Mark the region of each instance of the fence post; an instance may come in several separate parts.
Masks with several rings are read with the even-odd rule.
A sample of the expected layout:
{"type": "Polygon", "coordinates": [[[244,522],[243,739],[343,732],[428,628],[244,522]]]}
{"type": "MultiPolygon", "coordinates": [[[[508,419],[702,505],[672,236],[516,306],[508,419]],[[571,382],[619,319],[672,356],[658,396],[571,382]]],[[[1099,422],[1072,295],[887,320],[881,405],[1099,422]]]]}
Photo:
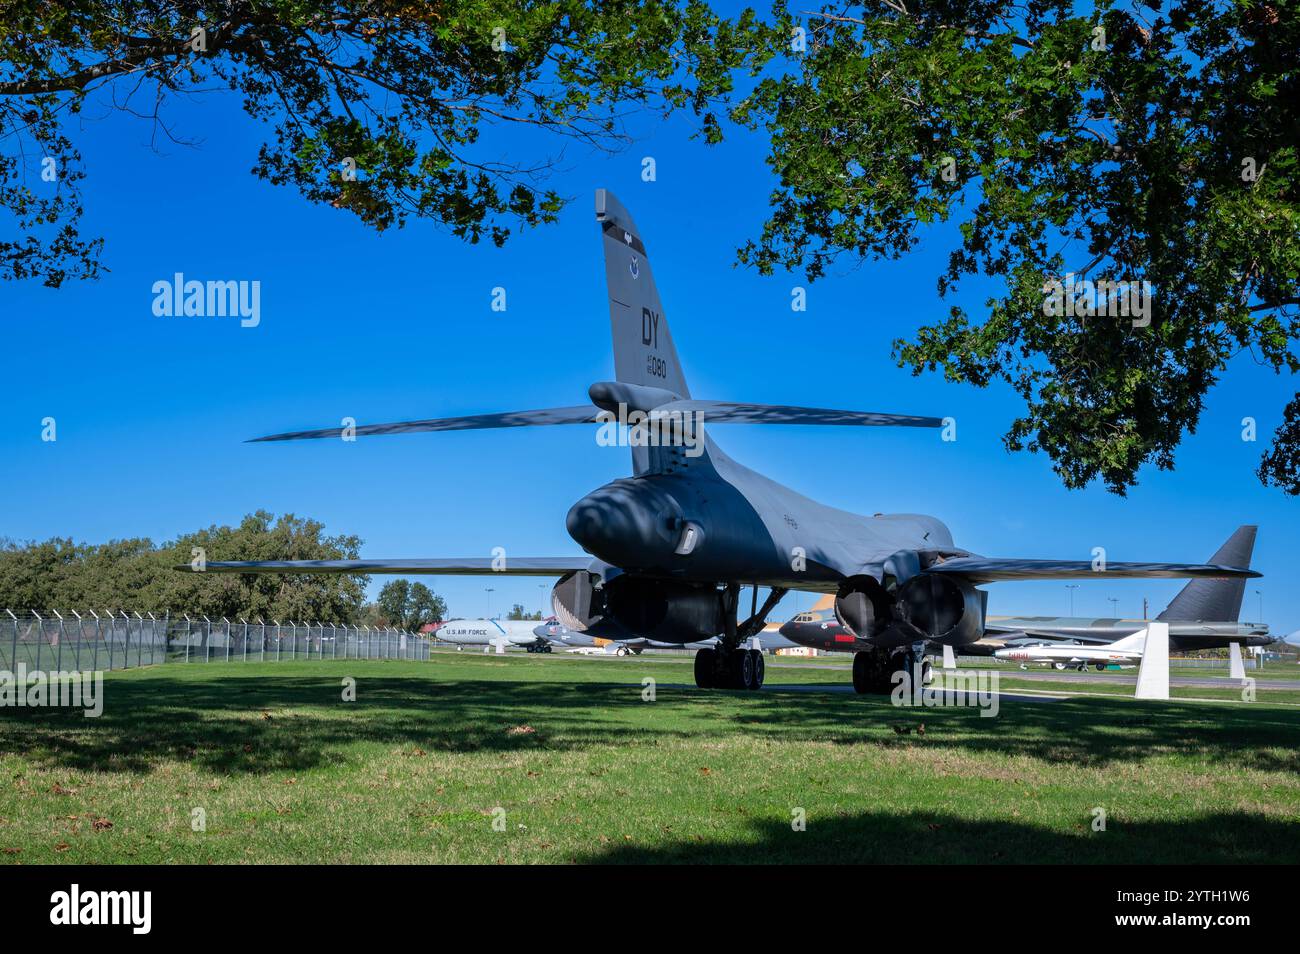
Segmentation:
{"type": "Polygon", "coordinates": [[[108,610],[110,624],[109,645],[108,643],[109,653],[109,670],[112,671],[114,662],[113,657],[113,642],[116,637],[116,615],[112,610],[108,610]]]}
{"type": "Polygon", "coordinates": [[[192,622],[188,615],[183,613],[186,624],[186,655],[185,660],[188,664],[190,660],[190,646],[192,639],[192,622]]]}
{"type": "Polygon", "coordinates": [[[56,659],[56,672],[62,672],[61,662],[61,658],[65,633],[64,619],[60,613],[56,610],[52,610],[58,621],[58,629],[56,659]]]}
{"type": "Polygon", "coordinates": [[[41,668],[40,664],[42,644],[44,641],[44,633],[43,618],[34,610],[32,610],[32,615],[35,616],[38,622],[38,628],[39,638],[37,642],[37,650],[35,670],[39,672],[41,668]]]}
{"type": "Polygon", "coordinates": [[[260,657],[259,661],[264,662],[265,660],[266,623],[262,617],[257,617],[260,625],[260,641],[261,645],[260,652],[260,657]]]}
{"type": "Polygon", "coordinates": [[[277,643],[276,652],[276,661],[280,661],[281,657],[281,640],[282,632],[281,625],[278,620],[273,620],[276,630],[277,643]]]}
{"type": "Polygon", "coordinates": [[[246,619],[241,617],[240,620],[243,627],[242,633],[243,649],[243,661],[247,663],[248,633],[248,623],[246,619]]]}
{"type": "Polygon", "coordinates": [[[332,645],[332,659],[337,659],[337,624],[331,623],[332,645]]]}
{"type": "Polygon", "coordinates": [[[226,644],[226,656],[225,661],[229,663],[230,653],[230,644],[231,640],[230,621],[224,617],[222,619],[225,624],[226,630],[225,634],[226,644]]]}
{"type": "Polygon", "coordinates": [[[96,633],[93,658],[93,667],[94,671],[98,671],[98,649],[99,645],[102,640],[102,633],[100,619],[97,613],[92,608],[90,611],[95,620],[95,629],[96,633]]]}
{"type": "Polygon", "coordinates": [[[77,671],[81,673],[80,658],[81,640],[83,628],[82,619],[81,615],[76,610],[71,610],[77,621],[77,642],[75,652],[75,666],[77,671]]]}
{"type": "MultiPolygon", "coordinates": [[[[150,664],[154,664],[157,650],[157,626],[158,620],[151,611],[148,615],[150,622],[150,664]]],[[[142,655],[140,661],[144,665],[142,655]]],[[[143,639],[143,630],[141,635],[143,639]]]]}
{"type": "Polygon", "coordinates": [[[109,620],[110,626],[108,642],[108,649],[109,661],[108,668],[111,673],[113,667],[113,652],[112,641],[115,635],[116,616],[111,610],[106,610],[109,620]]]}
{"type": "Polygon", "coordinates": [[[11,610],[5,609],[13,623],[12,655],[9,662],[11,671],[16,672],[18,666],[16,652],[17,652],[18,632],[19,623],[15,614],[11,610]]]}

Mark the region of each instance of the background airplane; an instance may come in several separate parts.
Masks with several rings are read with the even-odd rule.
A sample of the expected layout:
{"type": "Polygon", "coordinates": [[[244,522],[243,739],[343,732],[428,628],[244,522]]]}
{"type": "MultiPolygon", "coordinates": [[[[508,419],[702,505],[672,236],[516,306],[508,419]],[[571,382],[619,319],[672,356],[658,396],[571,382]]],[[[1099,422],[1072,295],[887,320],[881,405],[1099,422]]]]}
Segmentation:
{"type": "MultiPolygon", "coordinates": [[[[694,649],[716,648],[719,641],[715,638],[684,644],[653,640],[637,637],[615,640],[597,637],[587,633],[567,629],[558,619],[552,618],[534,628],[534,633],[540,637],[573,648],[598,649],[618,655],[639,654],[646,648],[667,649],[694,649]]],[[[780,624],[770,622],[761,632],[747,642],[746,648],[772,652],[781,649],[794,648],[798,645],[780,634],[780,624]]]]}
{"type": "Polygon", "coordinates": [[[445,622],[433,633],[440,641],[461,647],[468,646],[481,646],[488,648],[515,646],[523,647],[529,652],[551,652],[551,642],[535,632],[536,623],[532,621],[485,619],[458,619],[445,622]]]}
{"type": "Polygon", "coordinates": [[[1057,645],[1025,645],[994,650],[993,656],[998,659],[1026,663],[1030,662],[1051,664],[1055,669],[1077,668],[1082,671],[1091,665],[1100,672],[1110,665],[1136,664],[1141,661],[1146,638],[1146,630],[1144,629],[1105,646],[1057,645]]]}
{"type": "MultiPolygon", "coordinates": [[[[764,677],[763,653],[743,647],[789,589],[835,594],[836,617],[869,647],[854,654],[853,683],[858,692],[889,693],[894,672],[910,673],[929,643],[962,646],[984,638],[987,598],[980,585],[1001,580],[1096,579],[1092,561],[986,558],[956,545],[945,522],[929,514],[855,514],[818,503],[730,459],[703,428],[704,423],[943,427],[942,418],[696,399],[691,396],[656,287],[645,245],[629,212],[609,191],[596,192],[596,216],[602,238],[616,378],[588,388],[590,403],[574,406],[348,427],[348,437],[540,425],[599,424],[631,449],[633,475],[596,488],[569,508],[565,528],[587,555],[543,558],[284,561],[204,561],[193,569],[212,572],[391,573],[560,576],[552,591],[552,606],[565,628],[605,638],[643,637],[681,645],[717,638],[717,644],[695,653],[696,686],[757,689],[764,677]],[[750,613],[741,620],[740,591],[753,586],[750,613]],[[762,607],[757,604],[760,586],[769,589],[762,607]]],[[[1240,567],[1197,564],[1109,562],[1106,576],[1179,578],[1258,576],[1240,567]]],[[[275,434],[264,441],[340,438],[343,427],[275,434]]]]}

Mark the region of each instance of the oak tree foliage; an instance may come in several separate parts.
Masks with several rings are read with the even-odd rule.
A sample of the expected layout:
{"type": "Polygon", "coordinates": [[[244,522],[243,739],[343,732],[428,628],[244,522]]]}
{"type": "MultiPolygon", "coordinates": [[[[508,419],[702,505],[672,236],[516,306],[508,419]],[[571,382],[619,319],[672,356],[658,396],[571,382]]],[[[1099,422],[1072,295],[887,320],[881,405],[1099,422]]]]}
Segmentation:
{"type": "MultiPolygon", "coordinates": [[[[901,366],[981,387],[1000,382],[1016,390],[1025,407],[1004,437],[1008,449],[1045,452],[1069,488],[1100,480],[1118,494],[1133,484],[1143,463],[1171,470],[1182,435],[1195,431],[1208,394],[1230,360],[1243,353],[1266,373],[1296,373],[1300,301],[1300,0],[1176,0],[1168,4],[1114,3],[874,0],[776,12],[780,46],[757,88],[734,109],[735,120],[770,134],[769,163],[777,179],[766,224],[739,256],[760,271],[801,270],[816,280],[834,264],[904,257],[940,222],[955,226],[955,244],[936,285],[941,296],[986,275],[1001,288],[978,308],[958,307],[894,346],[901,366]],[[1115,317],[1044,313],[1044,284],[1071,275],[1093,281],[1151,282],[1150,325],[1115,317]]],[[[1258,470],[1263,480],[1299,494],[1297,401],[1258,470]]]]}
{"type": "Polygon", "coordinates": [[[512,229],[553,221],[566,200],[544,182],[568,143],[595,150],[617,150],[626,140],[622,120],[629,109],[694,110],[705,134],[716,135],[712,103],[729,91],[733,70],[758,47],[751,17],[721,21],[699,0],[441,0],[425,3],[402,0],[225,0],[221,2],[0,0],[0,222],[6,213],[17,228],[0,228],[0,278],[40,280],[51,286],[100,273],[104,238],[82,232],[88,182],[75,139],[81,123],[132,114],[150,123],[156,141],[170,140],[169,105],[176,98],[223,90],[238,97],[246,114],[268,130],[252,169],[263,180],[295,188],[308,200],[346,210],[377,231],[425,219],[470,242],[505,242],[512,229]],[[511,148],[484,147],[480,139],[490,126],[509,131],[511,148]]]}

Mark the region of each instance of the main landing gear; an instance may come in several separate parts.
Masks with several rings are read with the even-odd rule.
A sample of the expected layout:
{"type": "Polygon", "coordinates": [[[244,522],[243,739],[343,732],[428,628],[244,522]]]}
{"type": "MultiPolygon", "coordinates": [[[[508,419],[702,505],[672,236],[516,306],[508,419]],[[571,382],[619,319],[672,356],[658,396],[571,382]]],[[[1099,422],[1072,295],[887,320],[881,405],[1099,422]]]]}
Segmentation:
{"type": "Polygon", "coordinates": [[[550,653],[553,651],[553,647],[548,643],[543,643],[541,644],[527,644],[525,648],[528,653],[550,653]]]}
{"type": "Polygon", "coordinates": [[[757,588],[755,586],[750,618],[738,624],[736,612],[739,598],[739,584],[728,584],[722,594],[725,631],[719,638],[717,647],[698,650],[694,661],[694,674],[697,687],[702,689],[721,688],[756,690],[762,687],[765,675],[765,662],[761,650],[740,648],[740,644],[760,632],[767,616],[785,594],[786,589],[772,588],[761,609],[757,609],[757,588]]]}
{"type": "Polygon", "coordinates": [[[898,685],[904,685],[906,691],[910,691],[910,683],[919,661],[922,685],[929,685],[933,678],[932,664],[918,648],[894,649],[877,647],[855,653],[853,659],[853,687],[858,694],[890,694],[898,685]]]}

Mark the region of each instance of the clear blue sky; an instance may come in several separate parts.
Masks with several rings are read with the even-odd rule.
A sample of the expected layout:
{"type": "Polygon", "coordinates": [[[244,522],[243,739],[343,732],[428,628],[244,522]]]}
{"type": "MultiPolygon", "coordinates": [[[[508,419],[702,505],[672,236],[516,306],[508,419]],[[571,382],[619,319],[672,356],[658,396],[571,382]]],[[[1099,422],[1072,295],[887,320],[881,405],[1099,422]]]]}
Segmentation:
{"type": "MultiPolygon", "coordinates": [[[[1240,440],[1241,418],[1255,416],[1266,440],[1296,385],[1241,359],[1213,392],[1197,433],[1184,441],[1174,473],[1147,469],[1129,497],[1062,489],[1044,457],[1006,454],[999,439],[1019,407],[1008,389],[949,386],[936,375],[913,378],[890,360],[891,340],[946,312],[934,288],[952,233],[934,233],[923,249],[898,262],[851,265],[810,287],[806,313],[790,311],[791,276],[763,278],[734,266],[734,249],[761,224],[771,182],[759,140],[739,134],[715,149],[689,140],[684,125],[645,121],[632,147],[616,156],[588,154],[570,144],[554,185],[573,199],[559,224],[517,236],[502,249],[468,246],[422,222],[378,236],[346,213],[315,206],[249,175],[261,133],[226,95],[212,94],[169,106],[168,122],[199,145],[150,147],[151,127],[141,119],[88,117],[74,134],[88,164],[86,230],[107,236],[104,278],[60,289],[0,282],[7,376],[0,416],[0,533],[20,540],[58,535],[93,541],[144,534],[159,540],[260,508],[321,518],[330,531],[359,534],[368,557],[487,556],[497,545],[518,556],[576,553],[563,525],[568,506],[588,490],[627,472],[627,450],[597,447],[591,428],[548,428],[262,445],[240,443],[251,436],[354,419],[361,423],[581,403],[591,382],[613,377],[593,189],[608,186],[634,211],[647,246],[694,396],[957,417],[959,440],[944,445],[928,430],[718,426],[711,433],[733,456],[822,501],[859,512],[922,511],[944,518],[961,546],[990,556],[1086,558],[1100,545],[1112,560],[1204,560],[1241,522],[1261,525],[1254,565],[1267,575],[1249,586],[1243,617],[1263,617],[1279,634],[1300,628],[1300,596],[1293,559],[1298,502],[1259,485],[1253,471],[1263,446],[1240,440]],[[151,285],[180,271],[193,278],[260,280],[262,324],[243,330],[234,319],[155,318],[151,285]],[[489,310],[492,287],[507,288],[508,311],[489,310]],[[41,442],[41,418],[57,419],[58,442],[41,442]],[[658,182],[641,182],[641,158],[657,161],[658,182]]],[[[457,616],[541,604],[538,580],[434,578],[457,616]]],[[[1076,614],[1138,613],[1144,595],[1158,611],[1180,583],[1085,581],[1075,593],[1076,614]]],[[[993,585],[993,613],[1067,613],[1070,596],[1062,583],[993,585]]],[[[537,149],[493,134],[491,157],[531,159],[537,149]]],[[[986,289],[972,285],[958,299],[976,312],[986,289]]],[[[777,617],[810,603],[806,595],[787,597],[777,617]]]]}

